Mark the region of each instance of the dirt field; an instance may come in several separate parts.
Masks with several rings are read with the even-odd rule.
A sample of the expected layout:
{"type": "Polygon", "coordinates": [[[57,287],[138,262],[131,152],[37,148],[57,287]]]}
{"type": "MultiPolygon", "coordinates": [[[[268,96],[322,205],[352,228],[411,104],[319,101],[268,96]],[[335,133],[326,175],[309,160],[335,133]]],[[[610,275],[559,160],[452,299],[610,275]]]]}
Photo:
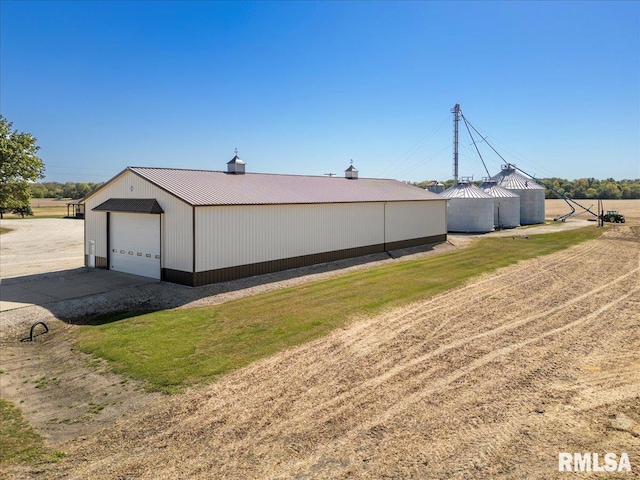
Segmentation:
{"type": "Polygon", "coordinates": [[[640,228],[615,226],[602,238],[561,252],[506,268],[434,299],[357,322],[326,337],[259,362],[227,376],[210,386],[158,401],[100,433],[58,445],[69,454],[61,464],[15,472],[17,478],[172,478],[177,479],[242,478],[565,478],[558,471],[558,452],[628,453],[634,471],[619,478],[634,478],[640,470],[640,228]]]}
{"type": "MultiPolygon", "coordinates": [[[[617,210],[625,216],[627,223],[640,224],[640,200],[603,200],[603,207],[605,211],[610,210],[617,210]]],[[[568,213],[571,211],[567,204],[564,200],[559,199],[557,200],[545,200],[545,216],[548,218],[553,218],[560,215],[568,213]]],[[[598,207],[597,200],[576,200],[583,206],[597,212],[598,207]]],[[[576,219],[584,219],[593,218],[593,216],[576,206],[576,215],[571,218],[576,219]]]]}

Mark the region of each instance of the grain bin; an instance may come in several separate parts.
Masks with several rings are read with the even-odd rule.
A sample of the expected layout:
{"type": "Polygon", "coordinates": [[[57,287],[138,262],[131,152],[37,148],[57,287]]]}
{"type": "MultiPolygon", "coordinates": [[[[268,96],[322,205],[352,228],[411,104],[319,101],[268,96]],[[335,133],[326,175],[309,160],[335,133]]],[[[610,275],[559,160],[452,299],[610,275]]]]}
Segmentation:
{"type": "Polygon", "coordinates": [[[429,191],[439,194],[443,192],[445,189],[445,185],[442,183],[437,181],[433,181],[433,182],[428,183],[425,188],[429,191]]]}
{"type": "Polygon", "coordinates": [[[451,232],[476,233],[486,233],[494,230],[494,198],[468,182],[464,181],[442,192],[441,196],[448,199],[447,206],[447,229],[451,232]]]}
{"type": "Polygon", "coordinates": [[[517,171],[513,165],[508,164],[503,166],[500,173],[492,177],[498,185],[520,196],[520,224],[524,225],[544,223],[545,217],[545,188],[537,183],[532,179],[517,171]]]}
{"type": "Polygon", "coordinates": [[[513,228],[520,225],[520,197],[515,193],[497,185],[495,181],[487,178],[483,182],[478,188],[494,198],[494,224],[496,228],[513,228]]]}

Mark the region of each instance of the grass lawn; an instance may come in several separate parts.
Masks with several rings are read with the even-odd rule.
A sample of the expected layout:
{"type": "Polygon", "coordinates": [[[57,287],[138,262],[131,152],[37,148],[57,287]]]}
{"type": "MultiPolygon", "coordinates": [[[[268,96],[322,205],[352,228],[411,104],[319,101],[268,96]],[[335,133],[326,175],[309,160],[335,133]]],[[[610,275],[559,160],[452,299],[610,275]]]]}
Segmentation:
{"type": "Polygon", "coordinates": [[[36,433],[23,418],[20,410],[7,401],[0,399],[0,465],[23,464],[23,463],[34,464],[54,462],[60,460],[64,455],[63,453],[49,449],[44,445],[44,441],[41,436],[36,433]]]}
{"type": "Polygon", "coordinates": [[[355,272],[208,307],[147,312],[130,312],[96,317],[91,324],[76,329],[76,347],[83,351],[105,358],[115,371],[146,381],[150,389],[171,393],[180,391],[184,386],[211,381],[220,375],[261,358],[321,336],[359,316],[370,316],[385,310],[427,298],[455,287],[474,277],[523,260],[555,252],[597,237],[604,231],[594,227],[524,237],[482,238],[465,249],[412,261],[400,262],[355,272]]]}

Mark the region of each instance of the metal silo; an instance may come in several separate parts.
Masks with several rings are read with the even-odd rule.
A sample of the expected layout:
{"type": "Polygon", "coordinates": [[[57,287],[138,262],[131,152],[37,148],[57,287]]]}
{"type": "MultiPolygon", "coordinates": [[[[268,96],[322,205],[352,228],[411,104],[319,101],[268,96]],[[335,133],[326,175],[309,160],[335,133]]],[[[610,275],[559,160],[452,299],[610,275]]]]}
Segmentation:
{"type": "Polygon", "coordinates": [[[445,185],[443,183],[436,181],[434,181],[427,184],[426,189],[427,190],[438,194],[442,193],[445,189],[445,185]]]}
{"type": "Polygon", "coordinates": [[[512,228],[520,226],[520,197],[515,193],[497,185],[496,181],[486,178],[478,188],[494,198],[494,224],[496,228],[512,228]]]}
{"type": "Polygon", "coordinates": [[[545,217],[545,188],[537,183],[532,179],[519,172],[512,165],[508,164],[503,166],[500,173],[492,177],[498,185],[519,195],[520,197],[520,224],[523,225],[544,223],[545,217]]]}
{"type": "Polygon", "coordinates": [[[448,199],[447,206],[447,229],[451,232],[478,233],[486,233],[494,230],[494,209],[493,205],[494,201],[492,197],[470,183],[463,181],[442,192],[441,196],[448,199]]]}

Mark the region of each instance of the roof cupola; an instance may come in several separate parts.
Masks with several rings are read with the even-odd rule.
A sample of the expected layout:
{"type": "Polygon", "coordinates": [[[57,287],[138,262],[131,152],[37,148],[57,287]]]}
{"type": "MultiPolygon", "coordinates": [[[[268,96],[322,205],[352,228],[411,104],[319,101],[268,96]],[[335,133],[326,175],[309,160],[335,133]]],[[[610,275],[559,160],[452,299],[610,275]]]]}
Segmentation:
{"type": "Polygon", "coordinates": [[[353,165],[353,160],[351,160],[351,164],[350,165],[345,171],[345,178],[350,179],[357,179],[358,177],[358,171],[353,165]]]}
{"type": "Polygon", "coordinates": [[[232,174],[245,174],[245,162],[240,159],[238,155],[237,147],[234,151],[235,155],[231,161],[227,162],[227,173],[232,174]]]}

